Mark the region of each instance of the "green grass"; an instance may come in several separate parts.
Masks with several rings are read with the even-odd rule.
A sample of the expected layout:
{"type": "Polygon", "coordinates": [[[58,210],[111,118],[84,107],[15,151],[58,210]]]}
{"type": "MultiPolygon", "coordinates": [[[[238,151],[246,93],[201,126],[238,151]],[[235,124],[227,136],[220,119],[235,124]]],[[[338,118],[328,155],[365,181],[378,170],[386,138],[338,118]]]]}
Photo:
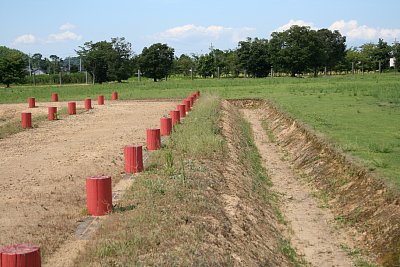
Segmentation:
{"type": "Polygon", "coordinates": [[[372,170],[387,178],[400,189],[400,73],[378,75],[374,74],[350,76],[338,76],[314,78],[277,78],[255,79],[199,79],[194,81],[186,80],[170,80],[166,82],[137,81],[133,79],[130,83],[115,84],[62,86],[0,88],[0,103],[26,102],[28,97],[34,96],[39,101],[49,101],[53,92],[58,92],[61,101],[68,100],[78,100],[88,97],[94,98],[100,94],[104,94],[106,99],[110,99],[112,91],[118,91],[121,99],[172,98],[184,98],[195,89],[214,93],[224,98],[259,98],[272,100],[299,120],[309,125],[330,140],[345,152],[359,159],[372,170]]]}

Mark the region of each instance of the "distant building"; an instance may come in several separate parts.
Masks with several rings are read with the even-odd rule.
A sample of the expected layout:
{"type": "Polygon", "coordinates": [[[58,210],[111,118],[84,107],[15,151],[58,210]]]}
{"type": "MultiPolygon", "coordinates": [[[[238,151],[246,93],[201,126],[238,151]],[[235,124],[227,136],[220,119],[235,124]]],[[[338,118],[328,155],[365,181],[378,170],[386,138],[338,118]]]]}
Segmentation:
{"type": "Polygon", "coordinates": [[[46,74],[44,71],[38,68],[39,69],[31,69],[31,71],[28,67],[27,69],[28,73],[31,72],[32,75],[42,75],[46,74]]]}
{"type": "Polygon", "coordinates": [[[396,65],[396,58],[390,58],[390,63],[389,61],[390,65],[390,68],[394,68],[396,65]]]}

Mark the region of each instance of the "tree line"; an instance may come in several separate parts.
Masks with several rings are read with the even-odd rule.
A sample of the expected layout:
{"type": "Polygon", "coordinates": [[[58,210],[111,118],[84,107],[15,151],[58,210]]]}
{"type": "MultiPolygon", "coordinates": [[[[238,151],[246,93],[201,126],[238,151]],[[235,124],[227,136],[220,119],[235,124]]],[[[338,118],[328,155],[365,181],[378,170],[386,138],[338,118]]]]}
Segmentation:
{"type": "Polygon", "coordinates": [[[173,48],[165,44],[157,43],[143,49],[140,55],[135,55],[132,51],[132,45],[123,38],[112,38],[111,41],[87,42],[76,50],[78,56],[63,59],[55,55],[45,58],[39,53],[29,56],[17,50],[4,47],[0,47],[0,82],[8,86],[12,83],[18,83],[22,82],[28,71],[39,69],[48,74],[56,74],[66,72],[77,72],[82,69],[86,70],[94,81],[98,83],[125,80],[134,75],[139,75],[150,78],[156,81],[167,78],[172,75],[211,77],[237,77],[241,76],[252,77],[265,77],[274,73],[279,73],[294,76],[306,73],[311,73],[315,76],[322,72],[375,71],[383,71],[389,68],[389,59],[392,57],[400,59],[400,44],[390,45],[380,38],[377,44],[367,43],[358,47],[346,48],[346,37],[337,32],[326,29],[313,30],[309,27],[295,25],[285,31],[272,33],[270,39],[256,38],[249,38],[239,42],[237,48],[228,50],[212,49],[207,53],[200,55],[193,54],[189,55],[183,54],[177,57],[173,48]],[[31,69],[27,69],[28,63],[31,69]]]}

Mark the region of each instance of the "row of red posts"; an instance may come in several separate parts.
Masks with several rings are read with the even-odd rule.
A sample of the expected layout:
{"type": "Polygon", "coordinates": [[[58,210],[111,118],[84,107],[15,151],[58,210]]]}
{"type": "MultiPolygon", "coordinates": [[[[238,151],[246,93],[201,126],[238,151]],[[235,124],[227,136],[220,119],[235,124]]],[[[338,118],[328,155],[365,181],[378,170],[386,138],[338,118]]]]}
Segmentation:
{"type": "MultiPolygon", "coordinates": [[[[89,214],[93,216],[102,216],[112,212],[112,181],[111,176],[100,175],[98,176],[91,176],[86,178],[87,209],[89,214]]],[[[160,120],[160,128],[152,129],[146,129],[146,143],[148,151],[156,150],[161,147],[161,136],[169,136],[174,126],[180,122],[192,108],[195,100],[200,96],[200,91],[194,93],[177,106],[177,110],[170,111],[170,117],[162,117],[160,120]]],[[[7,246],[0,248],[0,267],[41,267],[40,246],[25,244],[16,244],[18,245],[7,246]]],[[[130,174],[138,173],[144,171],[142,145],[137,144],[133,145],[126,145],[124,148],[125,173],[130,174]]],[[[22,113],[22,127],[27,128],[31,127],[31,113],[22,113]]],[[[71,115],[76,114],[76,102],[68,102],[68,113],[71,115]]],[[[49,107],[49,120],[54,120],[57,112],[57,107],[49,107]]],[[[29,98],[28,102],[30,108],[35,108],[35,98],[29,98]]],[[[91,99],[85,99],[85,109],[91,109],[91,99]]],[[[104,96],[98,96],[98,105],[104,105],[104,96]]],[[[52,102],[58,102],[58,94],[52,94],[52,102]]],[[[112,99],[117,101],[118,97],[117,92],[113,92],[112,99]]]]}
{"type": "MultiPolygon", "coordinates": [[[[112,212],[112,189],[111,176],[91,176],[86,178],[87,205],[87,209],[90,214],[94,216],[102,216],[112,212]]],[[[171,133],[174,126],[180,123],[181,118],[184,118],[191,109],[195,101],[200,95],[200,91],[196,91],[185,100],[181,104],[177,106],[177,110],[170,111],[170,117],[162,117],[160,120],[160,128],[156,128],[146,129],[146,146],[148,151],[158,150],[161,146],[161,136],[169,136],[171,133]]],[[[138,173],[144,171],[143,156],[143,147],[139,144],[135,144],[133,145],[126,145],[124,148],[124,152],[125,174],[131,174],[138,173]]]]}
{"type": "MultiPolygon", "coordinates": [[[[25,129],[30,128],[32,128],[32,113],[30,112],[23,112],[21,115],[21,127],[25,129]]],[[[48,107],[48,120],[53,120],[57,119],[57,107],[51,106],[52,107],[48,107]]],[[[75,115],[76,113],[76,102],[68,102],[68,114],[71,115],[75,115]]],[[[89,98],[85,98],[84,101],[84,110],[88,110],[92,109],[92,100],[89,98]]],[[[31,97],[29,98],[28,99],[28,107],[31,108],[35,108],[36,106],[35,98],[31,97]]],[[[104,96],[99,94],[98,99],[98,105],[104,105],[104,96]]],[[[58,94],[53,92],[52,97],[52,102],[58,102],[58,94]]],[[[112,92],[112,100],[118,100],[118,92],[112,92]]]]}
{"type": "MultiPolygon", "coordinates": [[[[40,247],[35,245],[25,244],[15,244],[15,245],[0,247],[0,267],[41,267],[41,262],[40,247]]],[[[92,203],[99,199],[107,199],[111,198],[111,192],[106,188],[111,187],[111,176],[108,181],[105,176],[97,176],[87,180],[87,189],[88,203],[92,203]],[[91,191],[98,186],[99,190],[96,190],[96,199],[93,199],[94,193],[91,191]]],[[[29,111],[25,113],[22,113],[22,121],[21,119],[22,128],[32,128],[32,115],[29,111]]],[[[57,119],[57,107],[48,107],[48,119],[51,120],[57,119]]],[[[68,102],[68,114],[72,115],[76,114],[76,102],[68,102]]],[[[32,97],[27,99],[29,108],[36,108],[35,98],[32,97]]],[[[91,99],[88,98],[84,100],[84,106],[87,111],[92,108],[91,103],[91,99]]],[[[88,205],[89,213],[95,215],[98,209],[88,205]]],[[[104,105],[104,96],[98,96],[98,105],[104,105]]],[[[58,102],[58,94],[54,93],[52,95],[52,102],[58,102]]],[[[112,92],[112,100],[118,100],[118,92],[112,92]]],[[[100,202],[96,205],[107,205],[109,204],[100,202]]]]}

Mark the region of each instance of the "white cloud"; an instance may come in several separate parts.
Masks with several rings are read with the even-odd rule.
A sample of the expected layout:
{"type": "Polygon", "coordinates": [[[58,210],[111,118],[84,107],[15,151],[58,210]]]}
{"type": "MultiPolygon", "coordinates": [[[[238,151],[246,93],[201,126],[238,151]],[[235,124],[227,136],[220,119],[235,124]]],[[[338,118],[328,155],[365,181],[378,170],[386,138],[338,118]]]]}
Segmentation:
{"type": "Polygon", "coordinates": [[[77,41],[81,40],[82,36],[76,34],[76,33],[69,31],[65,31],[65,32],[54,34],[50,34],[47,39],[47,42],[59,42],[71,40],[73,41],[77,41]]]}
{"type": "Polygon", "coordinates": [[[36,37],[34,35],[30,34],[25,34],[20,36],[19,36],[14,40],[13,44],[32,44],[36,42],[36,37]]]}
{"type": "Polygon", "coordinates": [[[400,28],[395,28],[391,29],[370,27],[366,25],[359,25],[356,20],[344,21],[345,20],[335,21],[329,28],[331,30],[338,30],[349,39],[368,40],[375,40],[379,38],[388,39],[400,38],[400,28]]]}
{"type": "Polygon", "coordinates": [[[274,32],[282,32],[288,30],[291,26],[295,25],[302,26],[308,26],[312,28],[313,29],[315,29],[315,27],[313,23],[311,22],[306,22],[303,20],[295,20],[291,19],[287,24],[281,26],[273,31],[274,32]]]}
{"type": "Polygon", "coordinates": [[[68,22],[60,26],[60,30],[62,31],[66,31],[71,30],[75,28],[75,25],[72,24],[68,22]]]}
{"type": "Polygon", "coordinates": [[[219,26],[215,25],[204,27],[206,26],[199,26],[192,24],[188,24],[186,25],[180,26],[168,29],[164,32],[158,33],[152,36],[153,39],[169,41],[181,41],[187,39],[204,39],[206,38],[215,40],[220,39],[227,39],[233,42],[237,42],[243,40],[256,30],[250,27],[234,28],[219,26]]]}

